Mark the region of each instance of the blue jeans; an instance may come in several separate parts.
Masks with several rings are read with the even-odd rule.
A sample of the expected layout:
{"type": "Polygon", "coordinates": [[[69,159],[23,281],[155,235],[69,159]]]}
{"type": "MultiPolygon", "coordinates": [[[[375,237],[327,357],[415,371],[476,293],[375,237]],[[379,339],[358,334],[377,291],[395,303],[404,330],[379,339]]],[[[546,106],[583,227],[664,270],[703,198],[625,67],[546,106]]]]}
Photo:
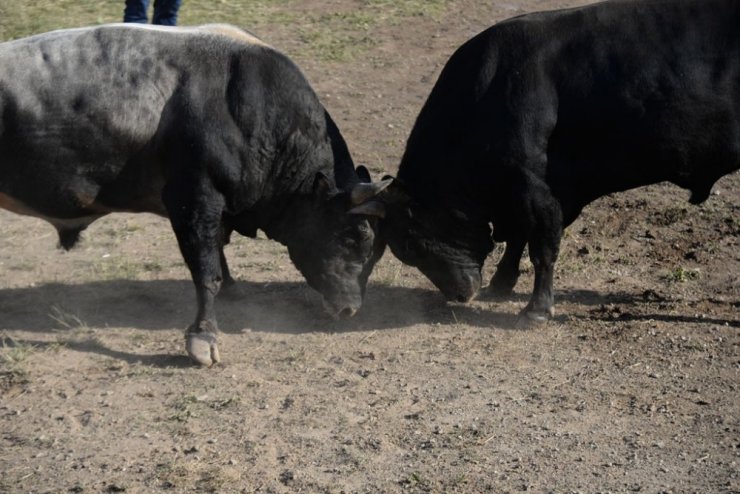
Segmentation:
{"type": "MultiPolygon", "coordinates": [[[[177,14],[182,0],[154,0],[154,12],[152,24],[168,25],[175,26],[177,21],[177,14]]],[[[143,23],[148,23],[147,12],[150,0],[125,0],[124,22],[143,23]]]]}

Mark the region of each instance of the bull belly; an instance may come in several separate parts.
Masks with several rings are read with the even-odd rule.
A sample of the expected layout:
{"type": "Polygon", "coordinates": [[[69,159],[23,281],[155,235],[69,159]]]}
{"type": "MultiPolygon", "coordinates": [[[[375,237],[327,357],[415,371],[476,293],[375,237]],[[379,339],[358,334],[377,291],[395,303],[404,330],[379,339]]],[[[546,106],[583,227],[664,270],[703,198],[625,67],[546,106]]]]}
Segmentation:
{"type": "Polygon", "coordinates": [[[72,229],[85,228],[94,221],[110,212],[102,208],[95,207],[95,202],[91,204],[94,208],[86,210],[80,209],[78,215],[65,215],[65,217],[56,217],[40,211],[28,205],[22,201],[5,193],[0,193],[0,208],[10,211],[17,214],[39,218],[44,220],[52,224],[58,229],[72,229]]]}

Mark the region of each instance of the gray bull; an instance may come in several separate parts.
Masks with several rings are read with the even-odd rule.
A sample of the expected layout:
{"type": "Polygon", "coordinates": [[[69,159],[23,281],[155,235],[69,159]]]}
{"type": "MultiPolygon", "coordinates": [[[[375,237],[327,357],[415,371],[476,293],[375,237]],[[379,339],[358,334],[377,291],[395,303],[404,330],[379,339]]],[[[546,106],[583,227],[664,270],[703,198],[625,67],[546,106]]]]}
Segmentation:
{"type": "Polygon", "coordinates": [[[198,364],[209,365],[219,360],[214,299],[222,284],[233,284],[222,249],[232,231],[253,237],[258,229],[287,246],[291,259],[313,288],[320,292],[329,311],[336,316],[352,316],[361,305],[368,276],[383,249],[375,234],[377,209],[372,198],[385,184],[370,184],[366,169],[355,169],[343,137],[300,71],[288,58],[242,30],[226,25],[180,28],[110,25],[52,32],[0,44],[0,208],[45,219],[56,227],[62,247],[71,249],[83,228],[111,211],[150,212],[169,218],[196,288],[198,309],[195,323],[187,329],[187,351],[198,364]]]}

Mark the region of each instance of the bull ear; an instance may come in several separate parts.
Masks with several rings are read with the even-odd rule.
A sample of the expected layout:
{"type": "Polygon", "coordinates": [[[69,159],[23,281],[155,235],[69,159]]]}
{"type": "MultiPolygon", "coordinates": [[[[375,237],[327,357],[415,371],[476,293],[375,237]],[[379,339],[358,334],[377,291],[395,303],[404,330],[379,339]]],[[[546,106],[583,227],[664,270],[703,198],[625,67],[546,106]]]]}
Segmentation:
{"type": "Polygon", "coordinates": [[[373,180],[371,180],[371,176],[367,168],[366,167],[361,165],[357,167],[356,172],[357,175],[361,182],[369,183],[373,180]]]}
{"type": "Polygon", "coordinates": [[[369,200],[349,210],[347,214],[365,215],[369,216],[373,216],[381,218],[385,218],[385,206],[382,202],[374,200],[369,200]]]}
{"type": "Polygon", "coordinates": [[[356,206],[362,204],[380,193],[391,184],[392,180],[384,180],[374,183],[359,183],[354,186],[351,192],[351,205],[356,206]]]}
{"type": "Polygon", "coordinates": [[[333,188],[330,180],[325,174],[321,172],[317,172],[314,179],[313,187],[313,191],[316,196],[324,198],[329,196],[333,188]]]}
{"type": "Polygon", "coordinates": [[[384,176],[382,181],[388,180],[391,182],[387,189],[382,193],[382,198],[387,204],[398,203],[405,203],[410,201],[410,197],[406,191],[405,187],[402,181],[389,175],[384,176]]]}

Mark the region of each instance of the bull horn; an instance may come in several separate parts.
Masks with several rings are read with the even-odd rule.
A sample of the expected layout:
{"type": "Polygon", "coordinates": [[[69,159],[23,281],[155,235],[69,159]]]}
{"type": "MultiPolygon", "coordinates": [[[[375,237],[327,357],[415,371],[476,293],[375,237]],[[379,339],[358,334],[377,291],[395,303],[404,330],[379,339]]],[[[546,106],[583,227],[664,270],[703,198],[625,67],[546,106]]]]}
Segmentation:
{"type": "Polygon", "coordinates": [[[385,217],[385,206],[382,202],[374,200],[369,200],[349,210],[347,214],[354,214],[372,216],[383,218],[385,217]]]}
{"type": "Polygon", "coordinates": [[[351,197],[351,204],[355,206],[359,205],[374,197],[390,185],[393,180],[391,179],[386,179],[379,182],[371,183],[357,183],[352,189],[350,199],[351,197]]]}

